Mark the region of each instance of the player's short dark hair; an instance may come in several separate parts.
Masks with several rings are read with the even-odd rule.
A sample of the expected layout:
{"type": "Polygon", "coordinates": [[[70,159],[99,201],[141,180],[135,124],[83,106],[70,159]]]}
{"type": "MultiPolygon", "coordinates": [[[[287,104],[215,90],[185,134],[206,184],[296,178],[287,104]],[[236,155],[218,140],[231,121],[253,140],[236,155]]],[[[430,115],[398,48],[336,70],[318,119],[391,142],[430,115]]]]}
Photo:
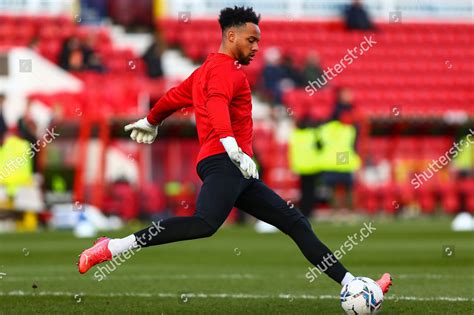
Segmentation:
{"type": "Polygon", "coordinates": [[[258,15],[255,13],[252,7],[247,7],[242,6],[240,7],[234,6],[234,8],[229,7],[225,8],[220,11],[219,19],[218,19],[222,32],[228,28],[234,26],[241,26],[247,23],[252,23],[258,25],[260,18],[260,14],[258,15]]]}

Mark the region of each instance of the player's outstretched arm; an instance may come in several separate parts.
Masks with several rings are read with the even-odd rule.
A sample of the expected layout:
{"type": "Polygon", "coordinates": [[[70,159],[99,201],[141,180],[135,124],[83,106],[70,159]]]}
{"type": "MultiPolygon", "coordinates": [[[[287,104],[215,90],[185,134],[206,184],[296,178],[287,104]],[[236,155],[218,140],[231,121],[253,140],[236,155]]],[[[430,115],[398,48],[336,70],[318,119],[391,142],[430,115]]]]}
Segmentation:
{"type": "Polygon", "coordinates": [[[156,102],[152,109],[147,117],[149,123],[153,125],[159,125],[162,121],[175,112],[183,108],[189,107],[193,106],[192,91],[193,82],[196,71],[195,71],[186,79],[182,83],[175,87],[171,89],[162,97],[156,102]]]}
{"type": "Polygon", "coordinates": [[[158,125],[165,119],[176,111],[193,105],[192,100],[192,85],[194,74],[193,72],[187,79],[177,86],[171,89],[159,100],[155,104],[147,117],[128,125],[124,128],[126,132],[132,131],[130,135],[131,139],[139,143],[143,143],[150,144],[154,142],[158,133],[158,125]]]}

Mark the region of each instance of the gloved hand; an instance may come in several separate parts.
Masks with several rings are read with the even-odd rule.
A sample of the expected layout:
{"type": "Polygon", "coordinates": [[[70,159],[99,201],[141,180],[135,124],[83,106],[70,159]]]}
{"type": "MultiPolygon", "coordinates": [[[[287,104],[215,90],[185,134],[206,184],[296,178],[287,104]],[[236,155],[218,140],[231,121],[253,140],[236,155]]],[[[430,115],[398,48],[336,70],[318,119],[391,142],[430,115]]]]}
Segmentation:
{"type": "Polygon", "coordinates": [[[221,138],[220,140],[232,162],[237,166],[245,178],[248,179],[252,177],[258,180],[259,176],[255,162],[246,154],[238,146],[236,140],[232,137],[221,138]]]}
{"type": "Polygon", "coordinates": [[[153,125],[148,122],[147,118],[143,118],[134,123],[126,125],[123,129],[127,132],[131,130],[130,138],[135,141],[139,143],[143,143],[150,144],[154,142],[158,133],[158,126],[153,125]]]}

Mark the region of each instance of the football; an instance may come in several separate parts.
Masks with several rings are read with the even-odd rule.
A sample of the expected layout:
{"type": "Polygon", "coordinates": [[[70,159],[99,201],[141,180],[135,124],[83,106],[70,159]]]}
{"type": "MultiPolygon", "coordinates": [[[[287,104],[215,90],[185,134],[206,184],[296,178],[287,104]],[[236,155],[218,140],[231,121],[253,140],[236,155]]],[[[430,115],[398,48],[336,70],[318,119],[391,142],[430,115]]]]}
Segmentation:
{"type": "Polygon", "coordinates": [[[381,309],[383,298],[383,294],[381,289],[372,279],[365,277],[356,277],[353,281],[343,286],[340,296],[341,305],[345,312],[352,315],[361,314],[375,314],[381,309]]]}

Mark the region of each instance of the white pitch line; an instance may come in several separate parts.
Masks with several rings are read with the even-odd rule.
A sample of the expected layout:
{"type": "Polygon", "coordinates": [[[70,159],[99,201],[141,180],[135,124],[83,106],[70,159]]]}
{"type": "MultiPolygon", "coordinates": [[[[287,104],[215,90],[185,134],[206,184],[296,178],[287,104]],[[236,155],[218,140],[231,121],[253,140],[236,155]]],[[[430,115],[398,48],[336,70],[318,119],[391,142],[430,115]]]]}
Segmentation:
{"type": "MultiPolygon", "coordinates": [[[[259,274],[204,274],[200,275],[194,274],[146,275],[126,276],[109,274],[105,280],[182,280],[195,279],[210,280],[217,279],[240,280],[257,280],[267,278],[259,274]]],[[[17,282],[34,280],[37,281],[68,281],[81,279],[84,280],[94,279],[91,272],[91,277],[85,276],[81,277],[75,276],[15,276],[11,275],[2,279],[2,282],[17,282]]],[[[434,280],[457,279],[469,279],[474,278],[472,275],[455,275],[433,274],[392,274],[392,277],[396,279],[427,279],[434,280]]],[[[277,275],[278,278],[294,278],[290,275],[277,275]]],[[[304,276],[300,276],[295,274],[294,279],[306,279],[304,276]]]]}
{"type": "MultiPolygon", "coordinates": [[[[213,280],[217,279],[236,280],[255,280],[263,278],[257,275],[245,274],[216,274],[202,275],[190,274],[162,275],[144,275],[130,276],[112,275],[105,276],[105,280],[185,280],[189,279],[202,280],[213,280]]],[[[72,276],[59,276],[55,277],[51,276],[10,276],[2,280],[2,282],[15,282],[35,280],[36,281],[68,281],[81,279],[82,280],[87,280],[94,279],[92,272],[90,276],[80,277],[79,274],[72,276]]]]}
{"type": "MultiPolygon", "coordinates": [[[[8,292],[0,292],[0,296],[14,296],[18,297],[39,296],[56,296],[79,297],[136,297],[151,298],[155,297],[164,298],[199,298],[204,299],[209,298],[252,299],[286,299],[292,301],[295,299],[318,300],[338,300],[340,296],[326,295],[314,295],[270,294],[257,294],[235,293],[183,293],[179,294],[175,293],[165,293],[167,292],[155,293],[125,292],[119,293],[98,293],[90,294],[59,291],[43,291],[35,292],[12,291],[8,292]]],[[[389,296],[385,298],[385,300],[406,301],[438,301],[461,302],[465,302],[474,301],[474,298],[464,297],[426,297],[404,296],[389,296]]]]}

